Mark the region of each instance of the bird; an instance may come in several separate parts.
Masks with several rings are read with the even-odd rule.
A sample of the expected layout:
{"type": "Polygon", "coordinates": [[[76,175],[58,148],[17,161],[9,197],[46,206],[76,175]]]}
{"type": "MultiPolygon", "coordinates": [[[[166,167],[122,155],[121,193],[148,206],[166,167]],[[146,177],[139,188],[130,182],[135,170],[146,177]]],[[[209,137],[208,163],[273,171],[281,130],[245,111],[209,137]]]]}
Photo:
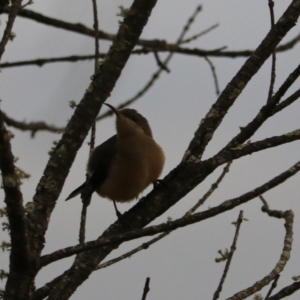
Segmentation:
{"type": "Polygon", "coordinates": [[[117,216],[121,216],[116,207],[116,202],[129,202],[137,198],[151,183],[155,185],[163,169],[165,158],[164,152],[160,146],[154,140],[150,126],[146,118],[135,110],[127,108],[122,110],[118,110],[110,104],[103,103],[112,110],[116,117],[116,134],[111,137],[93,150],[89,158],[87,165],[87,169],[88,179],[68,196],[66,201],[80,194],[83,204],[89,206],[93,192],[95,192],[102,197],[113,201],[116,210],[117,216]]]}

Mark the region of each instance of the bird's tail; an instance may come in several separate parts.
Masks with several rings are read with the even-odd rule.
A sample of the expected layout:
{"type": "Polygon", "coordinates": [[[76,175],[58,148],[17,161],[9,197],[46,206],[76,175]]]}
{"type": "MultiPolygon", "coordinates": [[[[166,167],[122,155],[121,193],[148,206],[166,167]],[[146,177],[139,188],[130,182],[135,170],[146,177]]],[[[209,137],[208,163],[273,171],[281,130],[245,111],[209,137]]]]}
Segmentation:
{"type": "Polygon", "coordinates": [[[81,194],[85,187],[85,184],[87,183],[83,183],[83,184],[74,190],[66,199],[66,201],[69,200],[74,197],[80,194],[81,194]]]}
{"type": "Polygon", "coordinates": [[[65,201],[69,200],[74,197],[80,194],[81,194],[82,203],[86,206],[88,206],[89,205],[91,200],[92,194],[95,190],[88,180],[87,181],[77,188],[67,197],[65,201]]]}

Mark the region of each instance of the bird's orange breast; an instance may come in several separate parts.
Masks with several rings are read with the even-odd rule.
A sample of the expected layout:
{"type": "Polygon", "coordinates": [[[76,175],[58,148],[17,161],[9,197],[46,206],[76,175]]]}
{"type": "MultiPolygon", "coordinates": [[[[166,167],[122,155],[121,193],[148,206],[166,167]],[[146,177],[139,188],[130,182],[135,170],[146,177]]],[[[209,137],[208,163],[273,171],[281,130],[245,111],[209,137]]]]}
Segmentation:
{"type": "Polygon", "coordinates": [[[97,192],[100,196],[105,197],[118,202],[128,202],[138,197],[140,193],[158,178],[162,171],[165,159],[163,151],[159,145],[150,137],[143,134],[137,134],[137,135],[129,137],[118,142],[118,152],[108,174],[107,178],[97,190],[97,192]]]}

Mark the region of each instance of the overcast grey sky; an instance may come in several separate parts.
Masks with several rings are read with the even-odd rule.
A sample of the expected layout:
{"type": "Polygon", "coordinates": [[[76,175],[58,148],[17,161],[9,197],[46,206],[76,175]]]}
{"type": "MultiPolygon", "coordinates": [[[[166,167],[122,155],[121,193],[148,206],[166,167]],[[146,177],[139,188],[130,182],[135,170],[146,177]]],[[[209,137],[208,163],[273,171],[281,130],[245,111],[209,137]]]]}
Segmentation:
{"type": "MultiPolygon", "coordinates": [[[[248,204],[210,220],[178,230],[147,250],[108,268],[95,272],[77,291],[71,299],[140,299],[146,277],[151,277],[150,292],[147,299],[211,299],[223,272],[224,264],[216,264],[217,250],[230,247],[235,229],[231,222],[236,221],[240,209],[244,209],[244,215],[249,221],[242,224],[237,250],[233,260],[229,275],[220,298],[225,299],[240,290],[247,287],[270,272],[277,262],[282,249],[284,233],[283,221],[271,219],[261,212],[261,202],[257,199],[248,204]]],[[[162,177],[169,173],[180,161],[198,125],[216,99],[214,84],[208,63],[202,58],[176,54],[170,64],[170,73],[164,72],[160,79],[148,93],[132,106],[143,114],[150,122],[155,138],[165,151],[166,163],[162,177]]],[[[204,0],[200,2],[193,0],[165,0],[158,2],[142,35],[146,39],[163,39],[173,43],[197,5],[202,4],[203,9],[189,31],[188,37],[200,32],[217,23],[220,27],[185,47],[207,49],[214,49],[226,46],[228,50],[255,49],[270,28],[268,0],[204,0]]],[[[93,60],[76,63],[62,63],[6,69],[2,69],[0,90],[1,108],[14,119],[32,121],[44,120],[49,123],[64,126],[74,111],[67,104],[71,100],[79,102],[89,84],[94,67],[93,60]]],[[[46,26],[27,19],[18,18],[14,27],[16,38],[8,46],[1,62],[81,54],[92,54],[94,50],[94,39],[85,36],[46,26]]],[[[265,182],[288,168],[299,160],[299,141],[247,157],[233,163],[231,170],[219,188],[207,202],[202,209],[214,206],[229,198],[237,196],[265,182]]],[[[77,244],[81,205],[80,198],[65,203],[66,196],[84,180],[88,148],[86,142],[78,154],[52,216],[46,238],[45,254],[64,247],[77,244]]],[[[208,157],[217,152],[232,137],[255,116],[258,110],[266,101],[270,77],[270,59],[249,84],[225,118],[203,156],[208,157]]],[[[61,137],[57,134],[38,132],[33,140],[29,134],[10,128],[16,137],[12,140],[13,154],[19,158],[17,165],[32,175],[21,187],[26,203],[31,200],[48,158],[48,153],[54,141],[61,137]]],[[[295,214],[294,241],[292,257],[279,281],[279,288],[291,283],[291,276],[300,274],[299,207],[299,174],[265,195],[273,209],[293,209],[295,214]]],[[[154,55],[131,57],[108,102],[115,106],[132,96],[146,83],[157,68],[154,55]]],[[[27,8],[55,18],[92,27],[92,1],[68,0],[39,0],[27,8]]],[[[112,203],[95,195],[88,210],[87,240],[95,239],[116,219],[112,203]]],[[[268,121],[254,136],[252,140],[258,140],[299,128],[299,102],[268,121]]],[[[166,221],[168,216],[175,218],[183,215],[203,194],[220,174],[220,167],[203,183],[157,220],[155,224],[166,221]]],[[[116,33],[118,26],[118,6],[129,7],[132,1],[98,1],[100,29],[110,33],[116,33]]],[[[225,87],[246,59],[213,58],[221,90],[225,87]]],[[[280,53],[277,57],[277,72],[275,90],[292,70],[299,64],[299,44],[288,53],[280,53]]],[[[37,280],[37,288],[55,277],[71,265],[72,257],[53,264],[42,270],[37,280]]],[[[115,133],[114,117],[97,124],[97,145],[115,133]]],[[[147,240],[141,239],[123,245],[110,255],[109,259],[117,256],[147,240]]],[[[274,18],[278,19],[291,1],[276,0],[274,18]]],[[[282,41],[288,41],[300,32],[297,24],[282,41]]],[[[111,43],[100,41],[101,52],[105,52],[111,43]]],[[[127,211],[134,203],[118,205],[121,211],[127,211]]],[[[1,266],[7,266],[7,255],[1,255],[1,266]]],[[[2,14],[0,29],[3,29],[7,16],[2,14]]],[[[298,80],[291,92],[300,86],[298,80]]],[[[1,233],[1,239],[8,239],[6,234],[1,233]]],[[[296,295],[288,299],[299,299],[296,295]]]]}

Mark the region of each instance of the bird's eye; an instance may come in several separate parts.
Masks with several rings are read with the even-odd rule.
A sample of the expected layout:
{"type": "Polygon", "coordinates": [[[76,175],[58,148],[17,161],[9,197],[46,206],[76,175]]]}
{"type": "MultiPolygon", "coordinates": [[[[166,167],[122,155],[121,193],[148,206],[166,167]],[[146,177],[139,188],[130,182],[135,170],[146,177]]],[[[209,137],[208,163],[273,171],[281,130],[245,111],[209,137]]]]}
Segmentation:
{"type": "Polygon", "coordinates": [[[133,116],[131,117],[132,121],[136,123],[138,121],[136,116],[133,116]]]}

